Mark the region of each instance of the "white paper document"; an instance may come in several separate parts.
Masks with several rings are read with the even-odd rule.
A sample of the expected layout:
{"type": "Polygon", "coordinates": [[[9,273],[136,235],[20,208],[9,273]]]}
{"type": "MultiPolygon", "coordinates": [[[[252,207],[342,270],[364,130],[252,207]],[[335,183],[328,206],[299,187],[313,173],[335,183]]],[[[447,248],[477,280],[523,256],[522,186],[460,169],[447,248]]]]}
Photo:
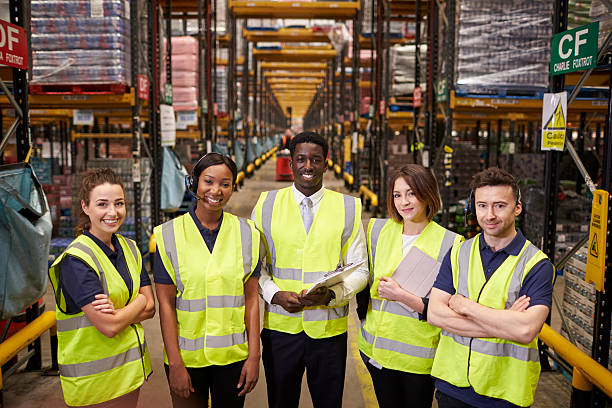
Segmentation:
{"type": "Polygon", "coordinates": [[[321,287],[330,287],[342,281],[356,269],[367,261],[363,260],[356,263],[351,263],[343,266],[333,271],[330,271],[324,274],[324,276],[316,282],[307,290],[306,294],[310,293],[321,287]]]}

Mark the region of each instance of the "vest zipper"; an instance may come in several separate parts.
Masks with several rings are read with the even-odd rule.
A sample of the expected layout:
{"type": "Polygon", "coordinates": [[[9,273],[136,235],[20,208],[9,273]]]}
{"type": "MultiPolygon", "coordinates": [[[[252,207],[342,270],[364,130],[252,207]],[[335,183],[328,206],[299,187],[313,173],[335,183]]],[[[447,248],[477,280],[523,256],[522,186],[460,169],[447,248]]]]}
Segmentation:
{"type": "Polygon", "coordinates": [[[146,374],[146,370],[144,362],[144,347],[140,340],[140,339],[137,328],[135,324],[131,324],[130,326],[134,329],[137,339],[138,343],[138,347],[140,354],[140,359],[143,371],[143,376],[145,381],[148,381],[148,378],[146,374]]]}
{"type": "MultiPolygon", "coordinates": [[[[475,339],[473,338],[474,337],[470,338],[469,347],[468,359],[467,370],[467,380],[469,385],[473,388],[469,378],[470,366],[471,354],[472,350],[471,345],[472,347],[472,341],[475,339]]],[[[477,297],[476,302],[477,303],[479,303],[479,300],[482,293],[486,285],[495,272],[495,271],[487,278],[486,278],[485,282],[481,288],[477,297]]]]}

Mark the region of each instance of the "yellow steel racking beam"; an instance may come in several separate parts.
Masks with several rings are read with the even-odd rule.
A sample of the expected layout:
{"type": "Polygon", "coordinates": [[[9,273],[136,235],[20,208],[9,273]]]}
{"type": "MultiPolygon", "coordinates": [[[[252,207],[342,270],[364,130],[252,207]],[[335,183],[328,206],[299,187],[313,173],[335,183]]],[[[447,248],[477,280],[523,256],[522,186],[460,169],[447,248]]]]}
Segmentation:
{"type": "Polygon", "coordinates": [[[265,78],[325,78],[325,73],[321,72],[300,72],[278,71],[267,71],[263,73],[265,78]]]}
{"type": "Polygon", "coordinates": [[[276,70],[299,71],[322,71],[326,69],[327,65],[326,63],[314,62],[292,63],[288,62],[262,62],[260,67],[264,70],[276,70]]]}
{"type": "Polygon", "coordinates": [[[343,1],[335,2],[331,1],[311,2],[279,1],[228,0],[228,6],[237,18],[306,18],[329,19],[336,19],[340,20],[353,18],[357,13],[360,7],[360,1],[343,1]]]}
{"type": "Polygon", "coordinates": [[[322,83],[322,80],[319,78],[298,78],[294,79],[276,78],[270,78],[266,81],[271,85],[276,84],[285,84],[289,85],[296,84],[303,84],[318,85],[322,83]]]}
{"type": "Polygon", "coordinates": [[[264,50],[256,49],[253,50],[253,56],[259,60],[263,61],[284,62],[314,62],[334,59],[333,58],[338,54],[334,49],[312,49],[314,48],[307,49],[302,48],[300,49],[264,50]]]}
{"type": "Polygon", "coordinates": [[[325,42],[329,43],[330,39],[326,33],[313,31],[312,28],[280,28],[279,30],[275,31],[251,30],[243,29],[243,35],[246,40],[254,43],[261,42],[299,42],[303,43],[308,42],[325,42]]]}

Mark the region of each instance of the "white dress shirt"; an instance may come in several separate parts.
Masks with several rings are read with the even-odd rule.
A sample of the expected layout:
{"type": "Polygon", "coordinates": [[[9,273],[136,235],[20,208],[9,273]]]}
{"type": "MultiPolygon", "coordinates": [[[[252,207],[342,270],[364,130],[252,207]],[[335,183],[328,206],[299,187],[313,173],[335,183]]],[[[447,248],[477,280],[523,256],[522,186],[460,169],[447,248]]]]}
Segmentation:
{"type": "MultiPolygon", "coordinates": [[[[365,236],[361,220],[359,220],[357,235],[355,240],[349,247],[343,260],[344,264],[355,263],[365,260],[366,261],[341,282],[329,288],[335,293],[335,298],[329,304],[329,306],[336,306],[344,303],[351,299],[354,295],[365,287],[369,278],[368,259],[365,236]]],[[[280,289],[273,280],[268,268],[270,267],[265,263],[265,250],[262,259],[261,275],[259,279],[259,284],[260,294],[267,303],[271,303],[273,297],[280,289]]],[[[325,191],[324,186],[318,191],[311,195],[313,219],[318,209],[325,191]]],[[[298,206],[306,196],[296,188],[294,183],[292,190],[298,206]]],[[[254,213],[251,218],[255,220],[254,213]]]]}

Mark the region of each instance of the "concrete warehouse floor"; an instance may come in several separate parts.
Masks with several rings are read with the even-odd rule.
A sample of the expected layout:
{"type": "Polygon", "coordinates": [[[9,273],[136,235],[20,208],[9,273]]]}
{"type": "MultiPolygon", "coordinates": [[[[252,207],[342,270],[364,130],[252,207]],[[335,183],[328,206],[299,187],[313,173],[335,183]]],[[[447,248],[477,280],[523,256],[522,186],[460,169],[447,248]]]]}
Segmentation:
{"type": "MultiPolygon", "coordinates": [[[[20,372],[4,380],[4,406],[8,408],[50,408],[65,407],[58,376],[45,376],[38,372],[20,372]]],[[[357,347],[357,329],[359,324],[353,304],[349,321],[349,346],[343,404],[343,408],[378,407],[368,372],[360,359],[357,347]]],[[[169,389],[164,372],[162,357],[162,341],[158,315],[143,323],[152,360],[154,372],[147,383],[142,386],[138,407],[171,407],[169,389]]],[[[275,160],[271,159],[258,170],[252,178],[246,180],[243,189],[234,193],[225,209],[229,212],[244,217],[250,217],[250,213],[262,191],[281,188],[292,183],[274,181],[275,169],[275,160]]],[[[570,381],[558,372],[546,372],[541,375],[533,408],[556,407],[569,407],[571,388],[570,381]]],[[[267,407],[265,376],[261,365],[259,381],[254,391],[247,395],[246,407],[267,407]]],[[[324,184],[328,188],[347,193],[342,181],[334,178],[332,172],[327,171],[324,184]]],[[[42,339],[43,355],[43,365],[50,366],[49,338],[46,334],[42,339]]],[[[300,407],[312,407],[304,375],[300,407]]],[[[46,310],[54,310],[55,304],[53,293],[50,285],[45,296],[46,310]]],[[[562,276],[556,283],[555,292],[558,299],[562,300],[564,282],[562,276]]],[[[553,307],[553,329],[560,330],[560,319],[553,307]]],[[[365,229],[371,213],[363,213],[363,220],[365,229]]]]}

